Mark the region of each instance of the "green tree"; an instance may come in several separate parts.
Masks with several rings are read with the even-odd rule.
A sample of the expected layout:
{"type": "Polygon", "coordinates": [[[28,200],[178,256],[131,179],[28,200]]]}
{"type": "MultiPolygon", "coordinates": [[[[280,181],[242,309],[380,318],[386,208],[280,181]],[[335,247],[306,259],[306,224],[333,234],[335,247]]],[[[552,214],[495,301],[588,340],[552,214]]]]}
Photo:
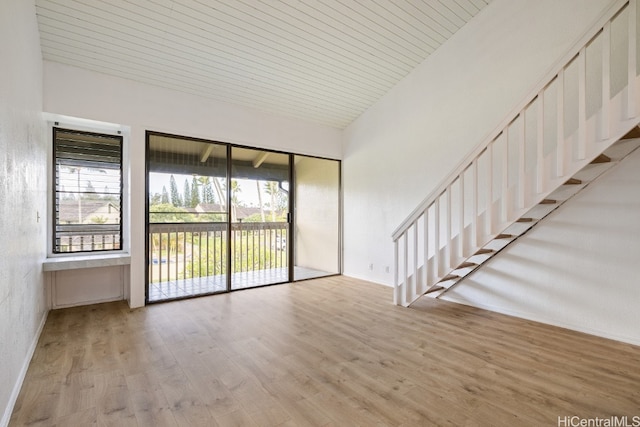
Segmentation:
{"type": "Polygon", "coordinates": [[[191,191],[188,180],[185,178],[183,190],[183,206],[186,207],[191,207],[191,191]]]}
{"type": "Polygon", "coordinates": [[[100,224],[104,224],[106,223],[108,219],[106,217],[102,216],[92,216],[90,219],[91,223],[100,224]]]}
{"type": "Polygon", "coordinates": [[[231,180],[231,210],[232,220],[234,223],[237,219],[237,208],[240,202],[238,196],[241,191],[241,189],[237,180],[231,180]]]}
{"type": "Polygon", "coordinates": [[[202,188],[202,202],[206,204],[211,204],[215,203],[215,199],[214,192],[211,180],[211,178],[207,176],[199,176],[198,179],[199,184],[202,188]]]}
{"type": "Polygon", "coordinates": [[[267,181],[264,186],[265,188],[265,192],[269,195],[271,200],[270,204],[271,210],[271,221],[274,222],[276,221],[277,198],[277,194],[279,190],[277,182],[273,181],[267,181]]]}
{"type": "Polygon", "coordinates": [[[216,199],[212,183],[208,182],[205,186],[203,191],[204,191],[208,200],[207,204],[208,203],[212,204],[216,202],[216,199]]]}
{"type": "Polygon", "coordinates": [[[166,188],[163,184],[160,203],[164,204],[168,204],[170,203],[169,198],[169,196],[166,188]]]}
{"type": "Polygon", "coordinates": [[[171,204],[176,207],[180,207],[183,206],[182,200],[179,194],[177,186],[175,179],[173,175],[171,175],[170,178],[170,188],[171,204]]]}
{"type": "Polygon", "coordinates": [[[162,203],[161,199],[161,195],[159,193],[155,193],[152,195],[150,195],[150,206],[157,205],[162,203]]]}
{"type": "Polygon", "coordinates": [[[213,184],[217,194],[220,201],[220,204],[224,211],[226,208],[227,201],[226,194],[226,190],[227,189],[223,190],[225,187],[224,183],[226,182],[224,178],[220,178],[214,177],[213,180],[213,184]],[[222,179],[222,183],[221,185],[221,181],[222,179]]]}
{"type": "Polygon", "coordinates": [[[200,202],[201,200],[200,195],[199,182],[195,174],[192,178],[191,189],[190,206],[195,208],[200,202]]]}
{"type": "Polygon", "coordinates": [[[261,191],[260,185],[260,181],[256,179],[256,184],[258,196],[259,206],[260,212],[261,222],[266,222],[265,217],[264,208],[261,191]]]}
{"type": "Polygon", "coordinates": [[[217,233],[212,233],[203,238],[196,235],[196,244],[199,249],[192,258],[188,261],[183,274],[183,278],[214,276],[226,273],[226,238],[223,234],[217,233]]]}

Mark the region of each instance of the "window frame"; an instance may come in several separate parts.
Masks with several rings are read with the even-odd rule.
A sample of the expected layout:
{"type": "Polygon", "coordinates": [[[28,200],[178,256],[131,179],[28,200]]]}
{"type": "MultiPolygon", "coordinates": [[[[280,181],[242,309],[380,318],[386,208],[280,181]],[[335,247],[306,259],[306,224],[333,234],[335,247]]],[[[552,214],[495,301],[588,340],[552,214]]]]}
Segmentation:
{"type": "Polygon", "coordinates": [[[49,170],[48,176],[47,207],[47,258],[69,257],[94,258],[110,257],[120,254],[128,254],[130,246],[129,213],[129,170],[128,147],[130,131],[128,127],[119,125],[45,113],[47,119],[48,135],[48,166],[49,170]],[[119,227],[120,249],[100,249],[84,251],[64,252],[55,252],[56,226],[56,170],[55,137],[56,129],[88,134],[110,136],[120,138],[120,220],[119,227]]]}

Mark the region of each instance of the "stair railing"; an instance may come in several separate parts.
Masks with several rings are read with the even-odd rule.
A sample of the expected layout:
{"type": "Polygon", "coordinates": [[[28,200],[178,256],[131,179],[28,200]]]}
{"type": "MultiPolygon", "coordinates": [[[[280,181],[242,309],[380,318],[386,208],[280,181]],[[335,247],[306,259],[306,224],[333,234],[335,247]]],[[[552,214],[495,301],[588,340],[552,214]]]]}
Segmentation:
{"type": "Polygon", "coordinates": [[[393,233],[394,249],[394,303],[407,306],[434,287],[452,272],[536,204],[627,132],[637,121],[637,104],[639,83],[637,79],[637,0],[620,0],[614,2],[574,46],[557,62],[524,99],[419,205],[393,233]],[[622,27],[626,33],[622,44],[612,41],[612,27],[618,35],[622,27]],[[594,75],[599,77],[600,85],[592,85],[594,75]]]}

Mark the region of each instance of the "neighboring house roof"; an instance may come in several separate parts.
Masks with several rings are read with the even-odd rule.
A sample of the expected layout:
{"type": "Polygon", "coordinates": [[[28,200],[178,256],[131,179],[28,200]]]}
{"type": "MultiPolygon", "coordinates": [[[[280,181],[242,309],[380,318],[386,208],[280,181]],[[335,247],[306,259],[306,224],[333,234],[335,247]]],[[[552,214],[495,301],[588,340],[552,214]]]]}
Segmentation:
{"type": "MultiPolygon", "coordinates": [[[[118,220],[120,217],[120,210],[118,206],[113,203],[100,200],[96,200],[94,201],[82,201],[81,206],[82,223],[90,223],[93,217],[100,217],[118,220]]],[[[78,216],[79,212],[78,201],[74,200],[65,200],[59,202],[59,213],[58,218],[61,223],[78,223],[78,216]]]]}
{"type": "Polygon", "coordinates": [[[199,213],[224,213],[226,212],[226,208],[220,204],[200,203],[195,207],[195,211],[199,213]]]}

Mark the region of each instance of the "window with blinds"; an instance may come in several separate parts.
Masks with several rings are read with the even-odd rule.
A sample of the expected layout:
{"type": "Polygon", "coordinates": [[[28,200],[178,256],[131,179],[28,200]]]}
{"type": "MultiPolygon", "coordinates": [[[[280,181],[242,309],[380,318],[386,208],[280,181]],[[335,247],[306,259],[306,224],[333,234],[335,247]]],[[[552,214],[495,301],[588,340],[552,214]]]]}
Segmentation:
{"type": "Polygon", "coordinates": [[[123,141],[122,136],[84,132],[59,128],[53,128],[54,191],[54,214],[53,253],[92,252],[118,250],[122,249],[122,150],[123,141]]]}

